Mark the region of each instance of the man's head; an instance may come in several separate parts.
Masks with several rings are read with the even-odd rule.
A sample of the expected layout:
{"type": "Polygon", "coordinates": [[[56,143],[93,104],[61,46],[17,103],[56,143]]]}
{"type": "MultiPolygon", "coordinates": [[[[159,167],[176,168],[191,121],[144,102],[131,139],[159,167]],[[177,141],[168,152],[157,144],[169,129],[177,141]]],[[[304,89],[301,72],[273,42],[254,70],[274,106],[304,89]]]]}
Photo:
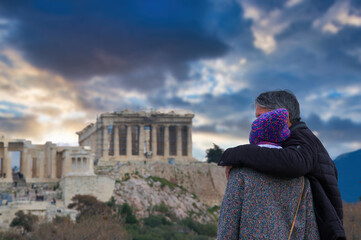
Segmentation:
{"type": "Polygon", "coordinates": [[[273,110],[284,108],[288,111],[289,115],[289,126],[301,120],[300,114],[300,110],[298,101],[294,94],[287,90],[280,90],[276,91],[271,91],[262,93],[257,97],[255,101],[256,107],[256,117],[259,117],[263,113],[273,110]]]}

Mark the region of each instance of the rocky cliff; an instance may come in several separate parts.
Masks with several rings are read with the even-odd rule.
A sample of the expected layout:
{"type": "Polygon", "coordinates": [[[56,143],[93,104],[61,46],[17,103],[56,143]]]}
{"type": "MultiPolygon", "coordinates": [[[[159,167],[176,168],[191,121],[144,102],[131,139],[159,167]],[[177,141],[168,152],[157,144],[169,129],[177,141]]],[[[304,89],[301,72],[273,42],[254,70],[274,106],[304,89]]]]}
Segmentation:
{"type": "Polygon", "coordinates": [[[203,163],[194,163],[175,165],[165,163],[133,162],[119,164],[118,166],[96,167],[96,173],[100,175],[107,175],[116,180],[113,196],[117,203],[120,204],[127,202],[132,205],[138,217],[142,218],[147,216],[160,208],[164,208],[177,218],[193,217],[200,221],[208,221],[219,213],[214,212],[221,203],[226,185],[226,181],[224,169],[213,164],[203,163]]]}
{"type": "Polygon", "coordinates": [[[212,163],[210,164],[201,162],[185,164],[177,164],[173,165],[160,162],[151,163],[153,162],[139,162],[135,163],[129,162],[127,163],[123,163],[116,166],[111,166],[99,167],[95,169],[96,174],[107,175],[116,180],[120,180],[127,174],[137,174],[144,177],[153,176],[165,179],[184,188],[189,192],[194,193],[199,198],[201,202],[209,206],[220,205],[222,200],[226,185],[226,179],[224,169],[212,163]]]}

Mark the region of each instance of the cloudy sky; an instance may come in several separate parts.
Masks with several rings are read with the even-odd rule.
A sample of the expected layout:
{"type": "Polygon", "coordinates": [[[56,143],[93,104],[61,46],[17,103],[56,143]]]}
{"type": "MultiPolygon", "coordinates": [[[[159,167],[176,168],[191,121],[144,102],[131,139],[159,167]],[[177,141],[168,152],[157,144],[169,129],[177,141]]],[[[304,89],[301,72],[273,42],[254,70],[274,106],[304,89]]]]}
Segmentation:
{"type": "Polygon", "coordinates": [[[98,113],[127,109],[143,110],[158,109],[167,110],[180,109],[195,113],[193,132],[193,155],[200,160],[204,158],[206,149],[215,143],[224,148],[247,143],[251,123],[254,119],[253,99],[264,90],[289,89],[298,97],[301,105],[301,116],[323,142],[333,158],[340,154],[361,148],[361,2],[356,0],[192,0],[136,0],[128,1],[98,0],[76,1],[56,0],[52,1],[44,0],[22,1],[0,0],[0,131],[14,138],[28,139],[35,143],[54,142],[72,144],[77,142],[76,132],[95,120],[98,113]]]}

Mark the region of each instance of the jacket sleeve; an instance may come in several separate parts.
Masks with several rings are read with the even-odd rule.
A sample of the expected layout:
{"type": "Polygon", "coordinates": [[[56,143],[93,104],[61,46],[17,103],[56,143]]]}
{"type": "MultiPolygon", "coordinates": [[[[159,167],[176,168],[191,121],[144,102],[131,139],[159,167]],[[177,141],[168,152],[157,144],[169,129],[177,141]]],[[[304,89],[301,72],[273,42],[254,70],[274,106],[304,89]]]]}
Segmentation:
{"type": "Polygon", "coordinates": [[[223,166],[231,166],[246,167],[268,174],[285,177],[298,177],[303,176],[311,172],[314,166],[313,150],[311,145],[298,139],[290,139],[285,148],[281,149],[261,147],[249,144],[245,145],[241,145],[233,148],[229,148],[224,152],[218,165],[223,166]]]}

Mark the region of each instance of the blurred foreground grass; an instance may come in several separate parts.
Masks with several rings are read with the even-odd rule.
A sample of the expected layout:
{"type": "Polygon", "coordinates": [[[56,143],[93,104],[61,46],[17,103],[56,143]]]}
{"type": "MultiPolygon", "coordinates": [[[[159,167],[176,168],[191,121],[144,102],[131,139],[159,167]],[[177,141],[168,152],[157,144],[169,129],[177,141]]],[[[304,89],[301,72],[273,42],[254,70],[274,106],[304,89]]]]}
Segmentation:
{"type": "Polygon", "coordinates": [[[346,233],[347,239],[350,240],[361,240],[361,202],[356,202],[358,203],[345,203],[344,206],[344,226],[346,233]]]}

